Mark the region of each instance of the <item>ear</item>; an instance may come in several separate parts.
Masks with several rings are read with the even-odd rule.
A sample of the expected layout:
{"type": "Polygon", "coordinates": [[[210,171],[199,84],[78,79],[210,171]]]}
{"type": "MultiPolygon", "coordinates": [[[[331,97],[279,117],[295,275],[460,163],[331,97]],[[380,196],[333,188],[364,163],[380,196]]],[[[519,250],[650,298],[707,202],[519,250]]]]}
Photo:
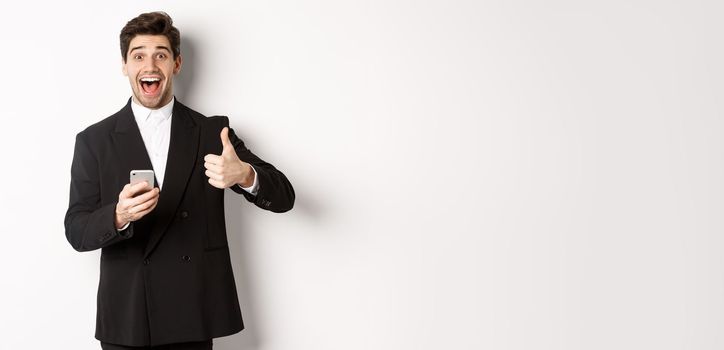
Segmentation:
{"type": "Polygon", "coordinates": [[[180,72],[182,66],[183,60],[181,54],[179,54],[176,58],[174,64],[173,74],[176,75],[180,72]]]}
{"type": "Polygon", "coordinates": [[[124,76],[128,76],[127,67],[126,60],[125,62],[122,58],[122,72],[124,76]]]}

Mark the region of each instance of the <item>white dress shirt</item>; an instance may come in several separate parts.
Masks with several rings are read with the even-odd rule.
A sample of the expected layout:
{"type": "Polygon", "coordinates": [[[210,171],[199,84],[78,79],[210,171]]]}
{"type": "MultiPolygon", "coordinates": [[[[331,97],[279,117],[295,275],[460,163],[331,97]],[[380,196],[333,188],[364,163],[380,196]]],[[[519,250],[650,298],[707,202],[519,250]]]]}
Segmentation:
{"type": "Polygon", "coordinates": [[[170,102],[161,108],[154,110],[145,107],[132,100],[131,107],[154,171],[159,188],[162,189],[164,179],[170,140],[171,122],[171,118],[175,99],[172,98],[170,102]]]}

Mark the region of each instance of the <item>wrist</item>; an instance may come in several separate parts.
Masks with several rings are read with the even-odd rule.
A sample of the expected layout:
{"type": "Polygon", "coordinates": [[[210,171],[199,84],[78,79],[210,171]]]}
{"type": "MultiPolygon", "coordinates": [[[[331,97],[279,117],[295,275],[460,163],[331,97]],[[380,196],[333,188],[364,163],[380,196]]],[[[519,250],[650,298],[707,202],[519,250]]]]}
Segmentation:
{"type": "Polygon", "coordinates": [[[249,187],[253,185],[254,179],[254,172],[249,164],[242,162],[242,166],[244,170],[243,170],[239,180],[234,183],[238,184],[242,187],[249,187]]]}
{"type": "Polygon", "coordinates": [[[128,223],[128,221],[124,221],[119,219],[118,215],[116,215],[115,222],[115,226],[117,230],[119,230],[125,227],[128,223]]]}
{"type": "Polygon", "coordinates": [[[116,210],[114,213],[114,223],[117,230],[119,230],[126,226],[128,223],[128,221],[126,221],[122,220],[118,212],[117,211],[117,207],[116,210]]]}

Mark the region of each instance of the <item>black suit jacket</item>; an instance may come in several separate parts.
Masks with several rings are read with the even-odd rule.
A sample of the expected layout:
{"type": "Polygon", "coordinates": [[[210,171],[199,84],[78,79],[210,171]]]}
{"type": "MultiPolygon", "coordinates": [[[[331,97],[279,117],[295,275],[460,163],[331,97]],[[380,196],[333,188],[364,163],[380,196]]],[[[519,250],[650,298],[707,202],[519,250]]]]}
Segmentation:
{"type": "MultiPolygon", "coordinates": [[[[120,191],[129,181],[129,171],[136,169],[153,169],[132,111],[129,103],[117,113],[89,127],[77,135],[71,171],[70,200],[65,219],[66,238],[77,251],[102,249],[97,304],[96,339],[106,342],[130,346],[143,346],[203,340],[238,333],[243,327],[227,242],[224,211],[224,191],[211,186],[206,180],[203,156],[207,154],[221,154],[222,147],[219,134],[228,121],[226,117],[206,117],[175,101],[173,109],[169,150],[164,182],[157,206],[153,211],[121,232],[117,232],[114,223],[115,208],[120,191]]],[[[257,172],[259,187],[256,197],[235,186],[231,188],[259,207],[276,212],[284,212],[292,208],[295,196],[291,184],[281,172],[249,151],[241,140],[230,129],[229,136],[240,159],[252,165],[257,172]]]]}

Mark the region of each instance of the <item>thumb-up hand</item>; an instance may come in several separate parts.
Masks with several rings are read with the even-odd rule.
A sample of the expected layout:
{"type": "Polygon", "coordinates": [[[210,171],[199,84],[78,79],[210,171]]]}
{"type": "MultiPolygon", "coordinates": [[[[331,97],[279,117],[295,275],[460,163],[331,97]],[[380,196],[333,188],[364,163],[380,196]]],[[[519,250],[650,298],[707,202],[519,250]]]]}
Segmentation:
{"type": "Polygon", "coordinates": [[[254,173],[249,164],[244,162],[239,159],[230,140],[228,135],[229,129],[225,126],[220,133],[220,137],[223,148],[221,155],[208,154],[204,157],[205,175],[209,178],[208,182],[216,188],[223,189],[239,184],[244,187],[249,187],[253,183],[254,177],[254,173]]]}

